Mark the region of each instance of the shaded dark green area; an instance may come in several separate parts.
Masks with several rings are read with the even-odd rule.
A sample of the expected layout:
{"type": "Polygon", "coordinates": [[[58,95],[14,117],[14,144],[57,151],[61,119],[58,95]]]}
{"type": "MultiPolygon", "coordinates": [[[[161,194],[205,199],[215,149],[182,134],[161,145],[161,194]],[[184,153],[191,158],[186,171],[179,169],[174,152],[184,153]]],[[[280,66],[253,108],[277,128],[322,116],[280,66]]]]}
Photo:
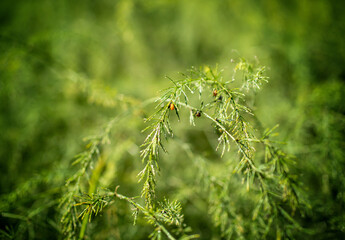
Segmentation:
{"type": "MultiPolygon", "coordinates": [[[[135,176],[141,168],[139,149],[145,135],[140,132],[145,126],[143,119],[153,112],[153,106],[139,108],[140,103],[158,95],[158,91],[172,84],[164,75],[178,78],[177,72],[182,72],[193,66],[218,64],[230,73],[230,60],[243,56],[252,60],[256,55],[261,63],[269,68],[270,81],[256,97],[253,107],[264,129],[279,124],[280,140],[288,142],[284,149],[297,157],[295,171],[308,199],[305,215],[297,217],[304,231],[290,233],[295,239],[343,239],[345,235],[345,143],[345,107],[343,98],[345,93],[345,27],[344,2],[335,0],[306,0],[280,1],[276,0],[182,1],[157,0],[151,1],[132,0],[112,1],[108,0],[92,1],[51,1],[45,0],[0,2],[0,170],[0,215],[1,237],[5,239],[61,239],[59,200],[64,192],[65,181],[78,169],[71,165],[74,156],[85,149],[82,139],[87,136],[97,134],[111,118],[129,110],[131,115],[116,123],[111,136],[111,144],[104,146],[103,158],[108,161],[100,183],[111,188],[121,184],[121,191],[128,196],[140,195],[140,187],[135,176]]],[[[205,208],[205,196],[195,194],[190,186],[195,182],[195,171],[177,142],[168,143],[169,153],[161,165],[162,171],[159,186],[161,194],[182,199],[186,222],[205,239],[222,239],[219,229],[213,226],[205,208]]],[[[133,218],[127,204],[120,202],[104,211],[103,216],[97,216],[87,230],[90,239],[146,239],[152,230],[143,221],[132,227],[133,218]]],[[[194,151],[203,155],[215,164],[222,161],[207,137],[212,130],[201,119],[196,129],[186,125],[178,127],[181,135],[190,143],[194,151]]],[[[248,227],[252,217],[244,215],[248,227]]],[[[239,200],[237,208],[244,208],[239,200]]]]}

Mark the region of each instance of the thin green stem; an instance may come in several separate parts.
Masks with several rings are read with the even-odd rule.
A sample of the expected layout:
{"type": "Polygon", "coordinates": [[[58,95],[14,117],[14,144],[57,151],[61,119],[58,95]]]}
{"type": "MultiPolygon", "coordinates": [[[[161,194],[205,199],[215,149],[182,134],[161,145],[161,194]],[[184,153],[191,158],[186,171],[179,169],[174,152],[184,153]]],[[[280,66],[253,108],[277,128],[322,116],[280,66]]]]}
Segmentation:
{"type": "Polygon", "coordinates": [[[155,225],[157,225],[165,234],[170,240],[176,240],[170,233],[158,220],[156,216],[152,210],[148,210],[139,204],[132,200],[132,198],[127,197],[117,193],[117,191],[118,187],[117,187],[114,194],[115,194],[115,196],[119,198],[127,201],[133,205],[133,206],[142,211],[145,215],[150,217],[154,219],[155,225]]]}
{"type": "MultiPolygon", "coordinates": [[[[94,171],[93,172],[90,182],[88,194],[91,196],[95,192],[98,182],[100,176],[102,171],[105,164],[105,161],[100,157],[96,167],[94,171]]],[[[84,217],[79,235],[79,240],[80,240],[84,239],[85,233],[90,216],[91,212],[87,212],[84,217]]]]}

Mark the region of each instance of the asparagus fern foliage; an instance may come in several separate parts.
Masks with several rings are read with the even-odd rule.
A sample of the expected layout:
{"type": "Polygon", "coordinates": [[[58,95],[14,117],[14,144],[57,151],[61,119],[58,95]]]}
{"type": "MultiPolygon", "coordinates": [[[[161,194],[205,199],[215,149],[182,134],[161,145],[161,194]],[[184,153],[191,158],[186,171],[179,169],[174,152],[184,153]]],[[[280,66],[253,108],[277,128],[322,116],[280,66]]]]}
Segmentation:
{"type": "Polygon", "coordinates": [[[265,67],[256,66],[241,58],[235,66],[233,75],[230,80],[224,78],[223,72],[209,67],[193,68],[186,74],[182,74],[182,80],[174,80],[170,78],[171,86],[163,91],[160,97],[156,101],[155,112],[144,121],[150,124],[142,131],[148,133],[142,145],[141,158],[144,166],[138,175],[139,180],[143,185],[140,197],[127,197],[115,191],[105,190],[90,194],[84,194],[80,191],[79,182],[99,153],[99,146],[108,140],[108,135],[114,120],[109,123],[102,135],[90,140],[87,151],[79,155],[75,163],[81,166],[80,170],[68,180],[67,185],[70,190],[61,201],[61,205],[65,211],[62,218],[67,239],[75,239],[82,218],[81,231],[78,238],[83,238],[87,221],[91,221],[91,217],[98,214],[106,206],[114,203],[116,199],[126,200],[132,207],[134,218],[143,217],[147,223],[153,226],[153,232],[149,237],[153,239],[161,239],[163,235],[169,239],[190,239],[197,238],[198,234],[190,234],[191,228],[186,225],[182,211],[182,205],[178,200],[158,199],[156,187],[158,179],[164,180],[164,176],[159,177],[161,161],[165,160],[160,154],[167,151],[164,145],[168,139],[175,139],[171,120],[172,114],[176,114],[179,121],[183,122],[188,118],[191,125],[197,127],[195,123],[197,118],[203,118],[209,122],[209,127],[213,128],[218,140],[216,149],[219,153],[219,158],[223,157],[228,171],[221,176],[213,176],[207,169],[207,159],[199,154],[192,151],[188,143],[180,143],[183,148],[198,167],[204,183],[204,188],[199,190],[208,192],[209,213],[212,217],[214,226],[219,228],[222,235],[230,240],[232,237],[245,239],[249,237],[259,236],[263,238],[274,235],[278,239],[285,236],[289,236],[291,229],[302,230],[302,228],[294,218],[296,211],[301,208],[302,203],[299,195],[300,189],[297,185],[296,177],[290,170],[295,160],[281,149],[279,142],[272,140],[276,127],[262,131],[257,125],[258,120],[246,102],[247,96],[258,91],[268,80],[265,67]],[[233,183],[240,178],[244,189],[248,196],[256,196],[251,199],[247,198],[249,209],[243,210],[230,207],[234,204],[231,195],[240,190],[232,189],[233,183]],[[250,212],[252,221],[250,225],[242,220],[243,214],[250,212]],[[144,206],[139,202],[144,199],[144,206]]]}

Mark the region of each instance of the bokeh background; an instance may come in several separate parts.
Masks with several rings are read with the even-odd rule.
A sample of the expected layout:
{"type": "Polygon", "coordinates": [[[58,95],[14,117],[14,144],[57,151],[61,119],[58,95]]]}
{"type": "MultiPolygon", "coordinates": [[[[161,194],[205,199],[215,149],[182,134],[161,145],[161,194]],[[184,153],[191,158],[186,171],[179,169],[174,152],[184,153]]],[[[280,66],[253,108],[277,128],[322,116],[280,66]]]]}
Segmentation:
{"type": "MultiPolygon", "coordinates": [[[[296,171],[310,201],[310,209],[300,224],[310,230],[296,238],[331,239],[343,239],[345,235],[345,149],[344,86],[345,72],[345,2],[337,0],[175,0],[61,0],[57,1],[41,0],[1,0],[0,5],[0,203],[2,215],[0,219],[1,236],[6,239],[61,239],[57,202],[65,181],[75,170],[70,164],[75,155],[84,149],[83,137],[97,133],[107,121],[129,107],[159,95],[159,90],[172,84],[165,75],[178,78],[177,72],[183,72],[192,66],[217,65],[231,72],[231,60],[240,56],[257,61],[268,67],[269,82],[257,96],[255,113],[266,128],[279,123],[280,139],[287,142],[285,149],[297,157],[296,171]]],[[[110,161],[104,182],[109,186],[121,185],[122,190],[129,195],[138,195],[140,191],[135,176],[140,168],[139,147],[144,137],[140,130],[144,128],[143,118],[152,112],[152,106],[146,111],[140,111],[121,124],[105,152],[110,161]]],[[[102,220],[87,231],[91,237],[102,239],[146,239],[150,231],[149,227],[131,226],[132,218],[128,212],[111,209],[109,215],[117,217],[102,220]]],[[[163,192],[173,195],[176,189],[185,189],[179,193],[182,198],[191,194],[178,169],[188,169],[188,164],[181,161],[172,144],[167,168],[177,170],[162,172],[167,176],[176,176],[166,180],[168,187],[161,186],[163,192]]],[[[210,226],[207,214],[188,206],[189,202],[185,201],[187,219],[194,230],[202,235],[202,239],[221,239],[220,235],[210,226]]],[[[198,142],[204,131],[196,133],[185,127],[186,138],[200,151],[211,147],[207,141],[198,142]]],[[[193,170],[182,172],[186,179],[192,179],[193,170]]]]}

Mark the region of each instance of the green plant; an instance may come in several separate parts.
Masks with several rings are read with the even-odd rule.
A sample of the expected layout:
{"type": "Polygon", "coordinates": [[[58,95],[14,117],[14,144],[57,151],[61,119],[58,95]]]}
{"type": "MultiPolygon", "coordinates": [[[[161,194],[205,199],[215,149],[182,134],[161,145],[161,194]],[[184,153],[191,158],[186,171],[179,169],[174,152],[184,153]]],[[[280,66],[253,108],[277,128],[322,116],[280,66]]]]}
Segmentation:
{"type": "MultiPolygon", "coordinates": [[[[149,235],[166,238],[163,227],[174,237],[199,235],[201,239],[277,239],[345,239],[345,107],[343,99],[345,92],[344,77],[345,41],[343,41],[345,16],[342,12],[345,1],[278,1],[274,0],[176,1],[165,0],[153,1],[131,0],[107,1],[32,1],[4,1],[0,2],[0,170],[0,239],[62,239],[66,237],[92,239],[147,239],[149,235]],[[200,85],[203,91],[183,89],[188,98],[187,104],[182,94],[178,103],[164,102],[155,109],[154,100],[159,102],[164,93],[155,92],[170,86],[172,93],[177,85],[161,76],[167,73],[178,86],[192,74],[194,79],[205,74],[211,80],[210,68],[197,68],[182,77],[173,75],[176,70],[206,63],[213,65],[217,62],[225,70],[219,74],[228,89],[246,95],[239,97],[235,94],[235,102],[249,109],[252,114],[240,110],[249,136],[237,144],[231,137],[224,133],[223,126],[232,136],[231,125],[216,116],[225,106],[213,103],[219,96],[227,97],[208,83],[200,85]],[[145,167],[151,158],[142,159],[139,152],[149,146],[139,147],[153,128],[141,133],[147,126],[157,123],[160,113],[147,122],[142,121],[163,107],[167,112],[172,134],[162,135],[160,141],[167,153],[158,145],[158,156],[154,155],[151,160],[156,168],[154,179],[148,179],[144,170],[140,184],[137,176],[145,167]],[[234,57],[233,47],[244,56],[258,54],[263,64],[269,66],[270,83],[259,80],[265,69],[237,58],[235,65],[229,66],[229,56],[234,57]],[[265,128],[270,128],[280,123],[265,140],[265,128]],[[254,166],[249,165],[240,150],[246,151],[254,166]],[[246,81],[245,75],[254,77],[257,72],[259,81],[246,81]],[[85,144],[80,140],[89,135],[85,144]],[[144,185],[149,180],[156,185],[144,185]],[[237,67],[235,74],[229,69],[237,67]],[[205,113],[220,124],[207,117],[205,113]]],[[[230,105],[229,112],[223,115],[229,116],[233,113],[230,105]]],[[[234,126],[240,128],[240,118],[234,126]]]]}
{"type": "Polygon", "coordinates": [[[76,156],[75,164],[81,167],[67,182],[67,190],[62,199],[60,205],[64,213],[62,218],[63,230],[67,239],[84,238],[87,224],[106,207],[117,203],[116,199],[124,200],[131,204],[135,223],[137,218],[145,218],[144,222],[154,226],[154,230],[149,236],[153,239],[161,239],[163,234],[169,239],[192,239],[198,237],[198,234],[190,234],[191,228],[186,225],[182,211],[183,204],[178,200],[169,200],[165,197],[157,197],[157,181],[164,182],[164,176],[160,177],[160,166],[162,161],[161,152],[168,153],[165,144],[169,139],[184,150],[188,157],[186,161],[195,166],[203,184],[194,186],[198,193],[207,195],[208,212],[212,217],[213,226],[219,227],[221,236],[228,238],[253,238],[257,236],[270,238],[274,236],[278,239],[285,237],[292,237],[296,230],[303,230],[294,216],[298,218],[303,211],[303,205],[297,178],[291,169],[295,159],[279,148],[280,143],[271,139],[276,135],[275,131],[276,127],[262,131],[254,114],[246,102],[247,96],[256,91],[268,80],[265,74],[265,68],[256,66],[240,58],[234,69],[234,73],[230,80],[225,80],[221,70],[204,67],[199,69],[193,68],[179,80],[171,80],[172,86],[164,90],[159,98],[155,99],[156,105],[156,112],[145,120],[149,125],[143,130],[149,132],[142,145],[141,156],[144,167],[138,174],[139,180],[143,185],[141,197],[129,197],[118,193],[118,185],[114,191],[108,190],[108,186],[99,186],[96,191],[96,185],[104,165],[102,158],[102,145],[109,143],[109,134],[112,127],[128,116],[135,110],[142,109],[143,105],[136,104],[124,114],[110,121],[100,135],[90,138],[86,151],[76,156]],[[194,151],[192,145],[175,136],[171,120],[174,113],[182,124],[189,114],[189,125],[196,126],[196,119],[204,119],[213,130],[218,142],[216,149],[220,151],[221,164],[218,172],[211,172],[207,157],[194,151]],[[82,181],[88,178],[89,185],[88,195],[83,192],[82,181]],[[145,204],[141,205],[142,198],[145,204]]]}

